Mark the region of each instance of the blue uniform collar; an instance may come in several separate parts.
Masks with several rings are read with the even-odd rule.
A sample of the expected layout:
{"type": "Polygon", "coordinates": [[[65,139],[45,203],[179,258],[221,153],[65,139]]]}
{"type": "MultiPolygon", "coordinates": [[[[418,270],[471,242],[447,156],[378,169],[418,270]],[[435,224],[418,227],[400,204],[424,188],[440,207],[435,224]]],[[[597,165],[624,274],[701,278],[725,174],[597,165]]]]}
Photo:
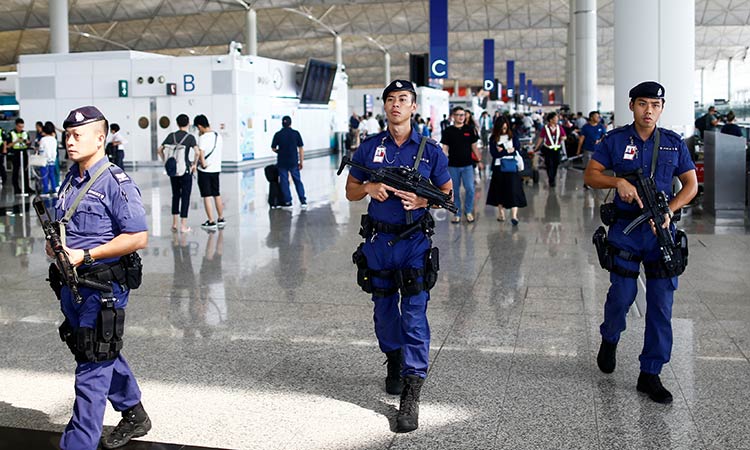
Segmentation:
{"type": "MultiPolygon", "coordinates": [[[[411,141],[420,145],[422,136],[421,136],[412,125],[410,135],[408,139],[404,143],[404,145],[411,141]]],[[[389,129],[385,129],[385,138],[395,144],[395,141],[391,135],[389,129]]]]}
{"type": "Polygon", "coordinates": [[[85,171],[83,177],[79,177],[79,164],[75,163],[70,170],[73,175],[71,179],[71,183],[78,185],[85,182],[91,178],[92,174],[96,172],[101,166],[110,162],[106,156],[101,156],[103,157],[92,166],[92,167],[85,171]]]}
{"type": "Polygon", "coordinates": [[[627,125],[630,136],[642,142],[654,142],[654,138],[655,134],[653,131],[652,133],[647,140],[643,141],[640,136],[636,131],[635,129],[634,122],[628,125],[627,125]]]}

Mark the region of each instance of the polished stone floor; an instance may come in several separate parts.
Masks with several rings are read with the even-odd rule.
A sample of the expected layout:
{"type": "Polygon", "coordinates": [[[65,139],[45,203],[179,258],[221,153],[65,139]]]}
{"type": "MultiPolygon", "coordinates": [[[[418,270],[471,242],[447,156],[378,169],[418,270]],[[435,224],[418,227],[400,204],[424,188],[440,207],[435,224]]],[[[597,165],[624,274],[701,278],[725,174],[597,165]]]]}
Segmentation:
{"type": "MultiPolygon", "coordinates": [[[[223,231],[207,232],[197,226],[206,219],[195,186],[190,213],[191,233],[171,233],[169,180],[156,168],[131,173],[141,187],[150,223],[149,247],[142,253],[146,270],[144,286],[131,295],[124,352],[141,383],[144,404],[155,424],[147,441],[229,449],[750,449],[750,298],[750,238],[745,227],[718,226],[696,207],[682,223],[690,238],[690,262],[676,295],[673,321],[675,342],[672,361],[662,373],[676,400],[669,406],[654,404],[635,390],[644,323],[637,307],[633,309],[619,349],[617,372],[608,376],[598,371],[595,361],[603,302],[608,285],[607,273],[599,269],[591,239],[604,193],[583,190],[581,172],[564,170],[554,192],[543,183],[525,188],[530,205],[520,212],[520,226],[496,221],[494,210],[484,207],[484,192],[478,190],[478,221],[454,225],[438,210],[435,243],[441,250],[441,272],[428,311],[432,331],[431,368],[423,393],[419,430],[409,434],[392,433],[398,399],[383,392],[384,360],[374,337],[371,300],[355,286],[351,254],[358,243],[357,227],[366,202],[349,203],[344,196],[344,177],[335,177],[336,157],[310,159],[302,172],[310,208],[267,209],[267,185],[261,168],[221,175],[227,225],[223,231]]],[[[47,284],[43,237],[35,219],[6,189],[0,200],[0,423],[0,448],[20,448],[10,442],[24,442],[24,429],[60,432],[69,418],[72,402],[74,361],[56,334],[62,315],[47,284]]],[[[104,423],[113,426],[119,417],[110,409],[104,423]]],[[[38,439],[55,442],[54,434],[38,439]]]]}

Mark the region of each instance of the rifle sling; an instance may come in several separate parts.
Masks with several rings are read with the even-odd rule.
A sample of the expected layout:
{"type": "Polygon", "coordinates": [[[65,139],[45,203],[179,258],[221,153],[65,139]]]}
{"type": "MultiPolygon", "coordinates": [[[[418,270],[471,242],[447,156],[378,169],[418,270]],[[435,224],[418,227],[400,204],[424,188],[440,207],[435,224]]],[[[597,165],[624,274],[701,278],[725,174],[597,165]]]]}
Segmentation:
{"type": "Polygon", "coordinates": [[[651,178],[654,178],[657,162],[659,149],[660,145],[660,133],[657,125],[655,129],[655,142],[652,156],[651,173],[651,178]]]}
{"type": "MultiPolygon", "coordinates": [[[[416,172],[420,164],[423,153],[428,139],[426,136],[422,136],[415,162],[413,167],[416,172]]],[[[413,222],[412,211],[406,211],[406,224],[410,226],[413,222]]]]}
{"type": "Polygon", "coordinates": [[[104,164],[97,170],[84,187],[78,194],[72,205],[67,209],[63,218],[60,222],[62,226],[60,228],[60,235],[62,244],[66,246],[66,238],[65,229],[67,224],[75,213],[78,206],[96,180],[110,167],[114,165],[110,161],[104,164]]]}

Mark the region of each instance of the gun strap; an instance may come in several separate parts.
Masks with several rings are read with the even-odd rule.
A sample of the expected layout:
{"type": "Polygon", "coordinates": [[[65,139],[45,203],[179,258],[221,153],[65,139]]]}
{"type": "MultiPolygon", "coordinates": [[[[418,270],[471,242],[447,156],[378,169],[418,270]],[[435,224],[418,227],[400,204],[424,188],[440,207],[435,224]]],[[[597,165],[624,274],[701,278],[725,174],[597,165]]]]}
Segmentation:
{"type": "MultiPolygon", "coordinates": [[[[428,139],[426,136],[422,136],[415,162],[413,167],[416,172],[420,164],[423,153],[428,139]]],[[[413,222],[412,211],[406,211],[406,224],[410,226],[413,222]]]]}
{"type": "Polygon", "coordinates": [[[660,133],[657,125],[655,129],[655,135],[654,133],[655,142],[653,151],[652,156],[651,173],[651,177],[653,180],[655,173],[658,156],[659,149],[660,145],[660,133]]]}
{"type": "Polygon", "coordinates": [[[62,226],[60,228],[60,235],[62,244],[66,246],[66,225],[75,213],[78,206],[93,184],[109,167],[114,166],[110,161],[104,164],[97,170],[84,187],[78,194],[71,206],[67,209],[64,216],[60,222],[62,226]]]}

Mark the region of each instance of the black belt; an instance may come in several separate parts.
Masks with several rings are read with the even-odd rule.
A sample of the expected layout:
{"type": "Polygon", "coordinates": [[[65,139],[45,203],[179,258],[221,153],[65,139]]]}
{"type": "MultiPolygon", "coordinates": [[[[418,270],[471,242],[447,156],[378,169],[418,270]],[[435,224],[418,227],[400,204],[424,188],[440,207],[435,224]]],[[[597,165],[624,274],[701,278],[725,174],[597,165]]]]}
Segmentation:
{"type": "MultiPolygon", "coordinates": [[[[371,225],[373,231],[377,233],[396,234],[401,234],[409,229],[414,227],[414,224],[406,225],[408,224],[392,224],[384,222],[377,221],[373,219],[368,217],[368,219],[371,225]]],[[[415,223],[420,223],[428,221],[431,217],[429,213],[426,213],[418,219],[415,223]]]]}
{"type": "Polygon", "coordinates": [[[103,263],[90,266],[81,266],[76,270],[79,276],[86,279],[104,282],[115,281],[123,285],[126,281],[126,272],[119,260],[111,263],[103,263]]]}

